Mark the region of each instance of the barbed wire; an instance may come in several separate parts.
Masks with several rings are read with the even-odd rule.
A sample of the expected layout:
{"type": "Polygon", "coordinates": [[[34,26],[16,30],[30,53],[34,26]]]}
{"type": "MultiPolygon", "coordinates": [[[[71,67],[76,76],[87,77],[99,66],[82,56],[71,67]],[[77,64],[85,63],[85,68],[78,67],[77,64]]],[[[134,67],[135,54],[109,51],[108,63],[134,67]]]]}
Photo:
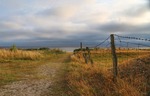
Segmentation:
{"type": "Polygon", "coordinates": [[[114,40],[118,40],[120,43],[121,46],[121,43],[127,43],[127,45],[130,44],[141,46],[146,47],[150,47],[149,45],[139,43],[127,42],[121,39],[122,38],[130,39],[139,40],[146,41],[150,41],[149,39],[139,38],[135,37],[131,37],[121,36],[115,34],[115,36],[119,37],[114,40]]]}
{"type": "Polygon", "coordinates": [[[149,45],[142,44],[138,43],[129,42],[123,41],[120,42],[131,44],[140,46],[149,47],[150,47],[149,45]]]}
{"type": "Polygon", "coordinates": [[[114,35],[120,38],[132,39],[136,40],[149,41],[150,41],[150,39],[142,38],[132,37],[126,36],[122,36],[115,34],[114,35]]]}
{"type": "Polygon", "coordinates": [[[110,37],[110,36],[103,41],[94,47],[95,48],[96,48],[106,42],[110,37]]]}

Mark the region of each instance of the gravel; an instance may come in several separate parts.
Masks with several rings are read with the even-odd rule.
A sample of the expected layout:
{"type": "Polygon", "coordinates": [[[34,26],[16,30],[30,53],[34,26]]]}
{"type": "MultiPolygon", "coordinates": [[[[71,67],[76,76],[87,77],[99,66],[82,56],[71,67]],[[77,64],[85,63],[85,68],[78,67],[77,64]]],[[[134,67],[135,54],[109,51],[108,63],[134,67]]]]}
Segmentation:
{"type": "Polygon", "coordinates": [[[37,79],[29,80],[31,79],[21,81],[17,81],[12,83],[8,85],[2,86],[0,89],[0,96],[54,96],[52,91],[53,85],[53,83],[56,81],[52,78],[55,78],[56,72],[57,69],[55,68],[51,68],[50,64],[47,64],[43,65],[38,68],[37,69],[37,75],[40,76],[44,77],[44,79],[37,79]]]}

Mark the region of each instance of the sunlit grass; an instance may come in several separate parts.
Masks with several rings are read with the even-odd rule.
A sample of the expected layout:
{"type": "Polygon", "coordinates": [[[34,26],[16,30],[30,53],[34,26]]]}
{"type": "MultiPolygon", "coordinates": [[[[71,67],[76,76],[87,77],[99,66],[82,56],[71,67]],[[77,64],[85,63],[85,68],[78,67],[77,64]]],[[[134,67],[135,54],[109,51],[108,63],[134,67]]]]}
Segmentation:
{"type": "Polygon", "coordinates": [[[149,92],[148,87],[149,89],[150,85],[148,85],[148,81],[150,83],[148,80],[149,75],[150,75],[148,70],[150,67],[149,63],[138,63],[140,62],[136,60],[138,59],[145,60],[145,61],[150,62],[145,59],[143,58],[148,58],[150,55],[150,51],[146,50],[138,50],[140,51],[134,50],[128,50],[124,49],[126,50],[117,50],[118,63],[119,71],[119,75],[117,78],[117,82],[113,82],[112,65],[113,67],[111,52],[108,50],[103,50],[91,51],[91,54],[94,64],[86,64],[82,55],[82,52],[78,52],[80,53],[71,56],[72,62],[69,66],[68,71],[68,75],[66,78],[68,82],[69,91],[68,92],[69,96],[146,96],[147,92],[149,92]]]}
{"type": "Polygon", "coordinates": [[[65,52],[62,51],[58,49],[46,50],[34,50],[30,51],[24,50],[20,50],[12,51],[4,49],[1,49],[0,52],[0,86],[17,81],[29,79],[31,80],[34,79],[39,79],[44,77],[38,76],[36,75],[37,71],[36,69],[40,66],[47,63],[51,62],[51,63],[55,62],[53,63],[59,62],[57,63],[63,62],[64,57],[66,56],[65,52]],[[55,53],[55,55],[53,51],[57,52],[55,53]]]}
{"type": "Polygon", "coordinates": [[[2,85],[16,81],[21,80],[25,80],[31,78],[29,79],[33,78],[32,79],[36,78],[36,74],[34,77],[35,72],[36,73],[34,69],[35,69],[42,64],[39,63],[39,61],[18,61],[20,62],[16,61],[15,62],[7,63],[0,64],[0,85],[2,85]],[[32,73],[32,77],[31,75],[32,73]]]}
{"type": "MultiPolygon", "coordinates": [[[[37,76],[36,73],[35,69],[40,66],[46,62],[55,62],[51,64],[61,63],[59,62],[64,63],[66,68],[65,68],[61,66],[57,66],[64,68],[65,72],[60,72],[61,75],[65,77],[61,77],[62,81],[67,83],[67,86],[62,84],[67,92],[66,93],[70,96],[146,96],[146,92],[149,92],[148,88],[150,87],[149,76],[150,61],[147,59],[150,53],[148,50],[139,50],[141,51],[133,50],[117,50],[118,64],[119,70],[119,74],[116,82],[113,81],[112,66],[112,60],[111,51],[109,50],[105,50],[103,49],[95,51],[95,50],[91,51],[91,59],[92,57],[94,64],[89,64],[91,63],[86,64],[82,52],[80,52],[77,54],[73,55],[65,60],[66,56],[67,56],[71,55],[58,49],[53,49],[55,50],[33,51],[26,51],[20,50],[20,54],[23,54],[23,52],[26,52],[28,59],[23,59],[26,57],[23,55],[19,55],[19,52],[17,53],[11,53],[11,51],[7,50],[1,50],[4,52],[6,51],[7,54],[14,54],[5,56],[1,55],[1,61],[5,60],[9,62],[6,62],[0,63],[0,86],[3,85],[16,81],[30,79],[39,79],[44,77],[37,76]],[[21,57],[13,58],[10,56],[15,56],[15,54],[17,54],[21,57]],[[30,52],[33,54],[38,54],[36,55],[29,56],[30,52]],[[34,56],[38,56],[39,59],[35,58],[33,59],[34,56]],[[144,61],[139,61],[136,59],[140,58],[140,59],[144,61]],[[145,63],[140,63],[143,62],[145,63]]],[[[55,92],[59,86],[60,87],[61,86],[57,85],[53,87],[56,87],[55,92]]]]}
{"type": "Polygon", "coordinates": [[[1,49],[0,52],[0,58],[1,62],[3,60],[36,60],[42,58],[43,56],[40,52],[36,51],[32,51],[18,50],[14,51],[3,49],[1,49]]]}

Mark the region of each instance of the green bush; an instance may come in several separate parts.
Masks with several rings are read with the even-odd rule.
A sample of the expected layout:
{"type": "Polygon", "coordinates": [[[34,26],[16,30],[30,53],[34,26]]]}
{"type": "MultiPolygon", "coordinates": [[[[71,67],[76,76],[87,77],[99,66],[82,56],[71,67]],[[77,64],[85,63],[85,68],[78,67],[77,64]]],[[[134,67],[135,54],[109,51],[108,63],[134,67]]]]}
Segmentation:
{"type": "Polygon", "coordinates": [[[13,44],[10,49],[10,51],[12,51],[16,52],[17,50],[17,48],[15,44],[13,44]]]}
{"type": "Polygon", "coordinates": [[[43,47],[39,48],[39,50],[48,50],[50,49],[46,47],[43,47]]]}
{"type": "Polygon", "coordinates": [[[62,50],[58,49],[51,49],[49,52],[49,53],[54,54],[61,54],[66,53],[62,50]]]}

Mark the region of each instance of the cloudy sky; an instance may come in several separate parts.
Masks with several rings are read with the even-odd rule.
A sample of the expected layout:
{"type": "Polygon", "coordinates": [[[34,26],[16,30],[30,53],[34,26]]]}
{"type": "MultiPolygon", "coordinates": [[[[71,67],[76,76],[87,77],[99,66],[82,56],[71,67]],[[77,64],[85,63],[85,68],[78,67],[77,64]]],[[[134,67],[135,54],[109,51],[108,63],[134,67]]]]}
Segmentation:
{"type": "Polygon", "coordinates": [[[1,46],[4,45],[9,45],[14,43],[20,45],[30,45],[34,46],[39,45],[44,46],[48,45],[49,46],[72,46],[80,42],[93,43],[97,43],[109,36],[112,33],[125,36],[134,36],[146,38],[149,38],[150,32],[150,11],[149,0],[0,0],[0,42],[1,46]]]}

